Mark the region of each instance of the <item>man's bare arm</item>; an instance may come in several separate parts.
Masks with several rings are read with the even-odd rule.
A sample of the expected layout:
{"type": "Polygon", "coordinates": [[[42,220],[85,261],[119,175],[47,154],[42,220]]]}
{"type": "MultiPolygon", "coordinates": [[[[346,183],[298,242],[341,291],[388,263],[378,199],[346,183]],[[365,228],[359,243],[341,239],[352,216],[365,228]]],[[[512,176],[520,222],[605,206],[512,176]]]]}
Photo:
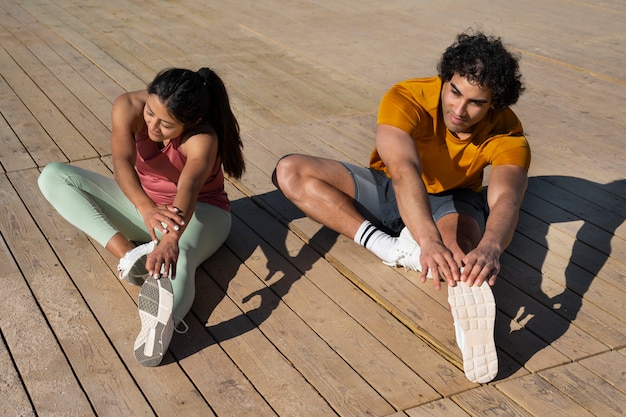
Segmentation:
{"type": "MultiPolygon", "coordinates": [[[[420,262],[422,266],[421,278],[424,282],[430,268],[433,277],[444,276],[447,282],[452,285],[454,281],[460,279],[459,269],[452,254],[444,245],[439,232],[433,220],[428,195],[421,177],[421,161],[414,142],[408,133],[398,128],[388,125],[380,124],[377,129],[376,138],[376,148],[381,158],[387,167],[391,176],[400,214],[405,224],[421,248],[420,262]]],[[[439,279],[434,279],[436,288],[440,288],[439,279]]]]}
{"type": "Polygon", "coordinates": [[[474,284],[479,285],[486,279],[490,285],[494,285],[500,266],[499,258],[511,241],[518,222],[520,210],[528,183],[527,172],[524,168],[513,165],[501,165],[492,168],[488,189],[488,203],[491,211],[487,220],[485,232],[477,247],[466,255],[463,260],[464,268],[461,279],[470,285],[474,284]]]}

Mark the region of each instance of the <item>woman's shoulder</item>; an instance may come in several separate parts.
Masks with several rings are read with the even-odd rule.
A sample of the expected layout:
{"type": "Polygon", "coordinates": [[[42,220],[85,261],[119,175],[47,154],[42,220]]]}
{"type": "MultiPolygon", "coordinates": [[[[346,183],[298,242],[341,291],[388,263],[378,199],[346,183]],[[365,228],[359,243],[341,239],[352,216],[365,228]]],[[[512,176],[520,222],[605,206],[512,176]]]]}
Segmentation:
{"type": "Polygon", "coordinates": [[[117,97],[114,103],[114,107],[120,107],[124,110],[128,111],[129,110],[139,111],[143,112],[144,105],[147,99],[147,90],[138,90],[124,93],[117,97]]]}
{"type": "Polygon", "coordinates": [[[119,123],[123,125],[130,126],[132,131],[136,132],[143,124],[143,112],[147,96],[147,90],[137,90],[139,91],[126,92],[117,97],[113,105],[112,112],[113,124],[119,123]]]}

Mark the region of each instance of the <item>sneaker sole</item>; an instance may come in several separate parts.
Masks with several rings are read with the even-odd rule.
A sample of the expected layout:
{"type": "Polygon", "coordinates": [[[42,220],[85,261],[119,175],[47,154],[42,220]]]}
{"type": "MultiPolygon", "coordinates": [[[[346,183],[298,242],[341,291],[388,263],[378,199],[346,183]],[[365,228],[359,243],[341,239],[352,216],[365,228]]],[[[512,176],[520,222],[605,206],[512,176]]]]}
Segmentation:
{"type": "Polygon", "coordinates": [[[494,331],[496,308],[492,291],[487,282],[483,282],[481,286],[469,286],[463,282],[457,282],[456,287],[448,287],[448,298],[457,331],[461,333],[462,341],[456,340],[462,352],[464,371],[469,381],[480,383],[485,383],[494,379],[498,371],[498,361],[494,338],[494,331]]]}
{"type": "Polygon", "coordinates": [[[145,268],[145,265],[148,255],[142,255],[138,260],[125,279],[130,284],[138,286],[142,286],[148,277],[149,276],[148,272],[145,268]],[[137,269],[141,270],[138,273],[137,269]],[[136,264],[139,263],[139,265],[136,264]]]}
{"type": "Polygon", "coordinates": [[[173,329],[172,319],[173,297],[172,285],[170,279],[166,278],[156,279],[150,278],[145,281],[140,291],[138,303],[139,314],[142,326],[134,345],[134,351],[137,361],[144,366],[153,367],[159,365],[163,357],[167,350],[173,329]]]}

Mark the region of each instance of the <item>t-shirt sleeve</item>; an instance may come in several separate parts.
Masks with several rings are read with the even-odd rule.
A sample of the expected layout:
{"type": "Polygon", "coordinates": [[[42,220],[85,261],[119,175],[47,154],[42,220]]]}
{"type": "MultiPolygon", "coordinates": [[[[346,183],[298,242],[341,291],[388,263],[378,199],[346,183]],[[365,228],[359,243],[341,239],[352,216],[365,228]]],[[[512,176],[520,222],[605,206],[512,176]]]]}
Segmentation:
{"type": "Polygon", "coordinates": [[[379,106],[377,123],[390,125],[398,128],[406,132],[411,133],[416,127],[421,117],[420,112],[420,106],[418,106],[409,90],[404,86],[397,84],[390,89],[383,97],[379,106]]]}
{"type": "Polygon", "coordinates": [[[503,165],[514,165],[522,167],[528,171],[530,165],[531,157],[530,147],[526,138],[522,135],[518,135],[516,136],[502,136],[491,142],[491,147],[490,158],[492,166],[503,165]]]}

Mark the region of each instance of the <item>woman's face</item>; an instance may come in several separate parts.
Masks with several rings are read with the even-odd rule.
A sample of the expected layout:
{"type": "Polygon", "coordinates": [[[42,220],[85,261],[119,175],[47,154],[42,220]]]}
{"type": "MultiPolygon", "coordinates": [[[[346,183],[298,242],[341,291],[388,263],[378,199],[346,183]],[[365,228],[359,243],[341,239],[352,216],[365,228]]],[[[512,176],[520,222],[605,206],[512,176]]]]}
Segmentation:
{"type": "Polygon", "coordinates": [[[148,135],[151,140],[155,142],[162,142],[173,139],[179,136],[183,133],[184,128],[183,124],[170,115],[165,104],[160,100],[158,96],[154,94],[149,94],[144,107],[144,119],[148,128],[148,135]]]}

